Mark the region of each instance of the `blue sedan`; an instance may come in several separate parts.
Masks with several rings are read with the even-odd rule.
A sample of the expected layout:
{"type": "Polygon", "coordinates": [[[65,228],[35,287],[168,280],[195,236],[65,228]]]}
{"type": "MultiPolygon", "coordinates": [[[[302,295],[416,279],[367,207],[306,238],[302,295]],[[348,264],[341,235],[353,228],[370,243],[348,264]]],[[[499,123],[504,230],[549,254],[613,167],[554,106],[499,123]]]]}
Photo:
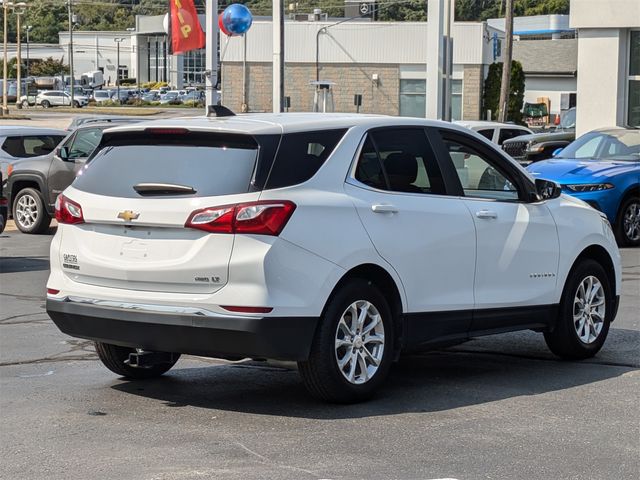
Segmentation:
{"type": "Polygon", "coordinates": [[[561,185],[563,192],[585,201],[593,207],[605,213],[613,227],[618,243],[622,246],[640,246],[640,130],[634,129],[617,128],[592,131],[582,136],[559,152],[551,159],[531,164],[527,169],[537,178],[551,180],[561,185]]]}

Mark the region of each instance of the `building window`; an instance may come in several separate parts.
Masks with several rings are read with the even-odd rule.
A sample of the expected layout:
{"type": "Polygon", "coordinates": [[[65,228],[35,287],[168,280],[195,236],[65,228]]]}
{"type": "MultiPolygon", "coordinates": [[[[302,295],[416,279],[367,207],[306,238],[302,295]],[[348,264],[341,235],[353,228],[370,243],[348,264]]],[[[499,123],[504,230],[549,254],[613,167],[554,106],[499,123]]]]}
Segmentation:
{"type": "Polygon", "coordinates": [[[400,116],[416,117],[423,118],[426,116],[426,80],[422,79],[400,79],[400,116]]]}
{"type": "Polygon", "coordinates": [[[205,64],[206,60],[205,53],[205,49],[199,49],[186,52],[183,58],[183,84],[186,86],[196,86],[203,85],[205,81],[203,72],[206,70],[205,64]]]}
{"type": "Polygon", "coordinates": [[[451,118],[453,121],[458,120],[462,120],[462,107],[463,103],[462,99],[463,93],[463,80],[459,79],[460,80],[451,79],[451,118]]]}
{"type": "Polygon", "coordinates": [[[628,91],[628,122],[629,126],[640,126],[640,30],[634,30],[630,32],[630,45],[628,91]]]}

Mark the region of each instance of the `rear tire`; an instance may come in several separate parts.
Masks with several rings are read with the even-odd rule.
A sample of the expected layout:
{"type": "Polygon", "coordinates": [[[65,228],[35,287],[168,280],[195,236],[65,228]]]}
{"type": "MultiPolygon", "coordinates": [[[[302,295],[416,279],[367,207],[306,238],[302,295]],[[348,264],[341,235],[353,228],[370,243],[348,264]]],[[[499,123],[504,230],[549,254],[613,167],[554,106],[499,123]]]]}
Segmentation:
{"type": "Polygon", "coordinates": [[[41,104],[43,108],[48,109],[46,108],[50,108],[51,105],[49,101],[45,100],[41,102],[41,104]]]}
{"type": "Polygon", "coordinates": [[[612,290],[604,268],[594,260],[586,259],[576,265],[570,273],[563,292],[556,328],[551,332],[545,332],[544,337],[549,349],[558,356],[565,359],[584,359],[592,357],[600,350],[606,339],[614,311],[614,300],[612,290]]]}
{"type": "Polygon", "coordinates": [[[354,279],[345,284],[328,302],[317,329],[308,360],[298,363],[299,371],[305,386],[312,395],[324,401],[339,403],[352,403],[362,401],[369,398],[387,377],[393,358],[394,332],[392,315],[387,301],[377,288],[364,279],[354,279]]]}
{"type": "Polygon", "coordinates": [[[173,362],[154,365],[148,368],[132,367],[124,362],[129,358],[129,353],[135,353],[137,349],[99,342],[95,342],[95,347],[99,358],[106,368],[123,377],[131,379],[145,379],[156,378],[162,375],[171,369],[175,364],[181,355],[175,353],[173,362]]]}
{"type": "Polygon", "coordinates": [[[640,246],[640,198],[636,195],[632,195],[624,199],[619,209],[615,227],[615,234],[617,242],[621,246],[640,246]]]}
{"type": "Polygon", "coordinates": [[[41,234],[47,232],[51,222],[51,218],[45,208],[44,201],[41,193],[37,190],[33,188],[24,188],[17,193],[12,205],[12,214],[16,225],[21,232],[27,234],[41,234]]]}

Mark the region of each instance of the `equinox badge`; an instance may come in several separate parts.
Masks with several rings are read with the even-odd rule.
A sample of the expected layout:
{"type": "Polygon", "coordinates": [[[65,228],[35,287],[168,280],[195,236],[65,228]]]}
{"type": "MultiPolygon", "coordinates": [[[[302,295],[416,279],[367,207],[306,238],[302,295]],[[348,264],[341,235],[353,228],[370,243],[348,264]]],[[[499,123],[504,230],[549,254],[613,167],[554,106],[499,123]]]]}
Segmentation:
{"type": "Polygon", "coordinates": [[[134,212],[130,210],[124,210],[126,211],[119,212],[117,218],[122,219],[128,222],[139,217],[139,213],[134,212]]]}

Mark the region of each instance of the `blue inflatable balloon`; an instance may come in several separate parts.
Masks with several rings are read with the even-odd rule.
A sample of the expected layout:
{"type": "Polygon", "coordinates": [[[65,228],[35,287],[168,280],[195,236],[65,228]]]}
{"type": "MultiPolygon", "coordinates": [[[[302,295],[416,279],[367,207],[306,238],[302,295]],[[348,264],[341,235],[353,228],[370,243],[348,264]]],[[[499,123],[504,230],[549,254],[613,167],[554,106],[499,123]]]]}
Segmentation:
{"type": "Polygon", "coordinates": [[[234,3],[225,8],[222,14],[222,21],[225,28],[231,35],[242,35],[248,31],[252,24],[252,15],[249,9],[242,4],[234,3]]]}

